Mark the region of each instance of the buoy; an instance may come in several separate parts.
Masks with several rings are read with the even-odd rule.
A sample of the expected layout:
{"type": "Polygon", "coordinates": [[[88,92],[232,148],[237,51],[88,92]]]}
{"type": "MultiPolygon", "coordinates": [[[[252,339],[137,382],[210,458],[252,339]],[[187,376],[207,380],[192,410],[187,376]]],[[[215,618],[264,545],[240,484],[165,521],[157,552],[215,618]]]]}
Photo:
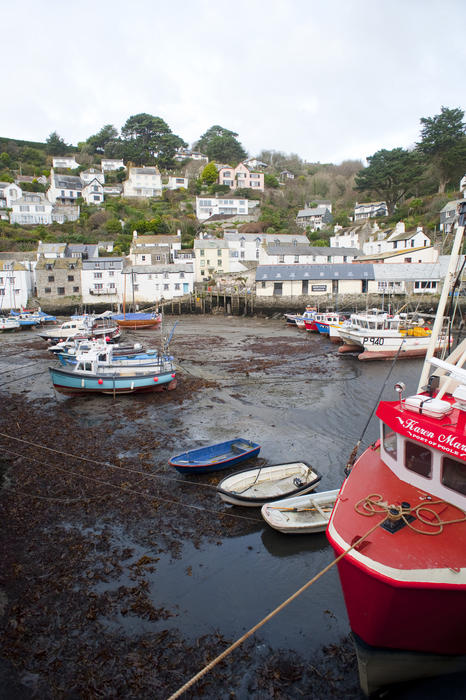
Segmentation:
{"type": "Polygon", "coordinates": [[[158,381],[158,377],[154,377],[154,382],[157,382],[158,381]]]}
{"type": "Polygon", "coordinates": [[[177,375],[173,373],[171,376],[173,378],[177,377],[175,376],[177,375]]]}
{"type": "Polygon", "coordinates": [[[99,386],[100,385],[103,384],[103,380],[100,378],[98,381],[99,386]]]}

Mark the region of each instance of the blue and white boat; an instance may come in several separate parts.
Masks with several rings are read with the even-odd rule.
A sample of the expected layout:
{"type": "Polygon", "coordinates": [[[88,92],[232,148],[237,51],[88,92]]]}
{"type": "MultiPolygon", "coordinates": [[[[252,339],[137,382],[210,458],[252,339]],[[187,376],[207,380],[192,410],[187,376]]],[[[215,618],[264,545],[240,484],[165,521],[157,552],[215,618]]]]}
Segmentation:
{"type": "Polygon", "coordinates": [[[118,361],[113,358],[112,346],[108,345],[104,347],[96,347],[86,352],[79,353],[76,358],[76,364],[63,367],[48,367],[54,388],[60,393],[70,395],[95,393],[112,395],[141,392],[150,392],[176,389],[176,375],[173,358],[167,355],[157,355],[151,359],[129,358],[124,361],[118,361]]]}
{"type": "Polygon", "coordinates": [[[215,471],[227,468],[257,456],[261,448],[259,444],[255,443],[243,438],[235,438],[235,439],[201,448],[194,449],[172,457],[169,461],[170,465],[175,467],[181,473],[185,473],[194,474],[215,471]]]}
{"type": "MultiPolygon", "coordinates": [[[[63,341],[55,345],[48,348],[57,358],[62,366],[76,365],[78,356],[93,350],[106,350],[108,346],[104,339],[91,339],[79,341],[63,341]]],[[[149,364],[157,360],[160,352],[156,349],[144,349],[140,342],[133,345],[127,345],[111,344],[111,355],[113,363],[133,362],[136,360],[140,364],[149,364]]]]}

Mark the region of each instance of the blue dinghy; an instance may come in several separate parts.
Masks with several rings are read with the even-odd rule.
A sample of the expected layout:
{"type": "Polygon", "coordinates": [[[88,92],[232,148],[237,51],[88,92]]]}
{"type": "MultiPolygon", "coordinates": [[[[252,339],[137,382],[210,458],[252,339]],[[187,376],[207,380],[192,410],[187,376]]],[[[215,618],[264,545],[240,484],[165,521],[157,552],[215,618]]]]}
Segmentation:
{"type": "Polygon", "coordinates": [[[224,469],[246,460],[257,456],[261,448],[260,445],[242,438],[235,439],[205,447],[192,450],[173,457],[169,460],[169,464],[174,467],[181,473],[202,473],[224,469]]]}

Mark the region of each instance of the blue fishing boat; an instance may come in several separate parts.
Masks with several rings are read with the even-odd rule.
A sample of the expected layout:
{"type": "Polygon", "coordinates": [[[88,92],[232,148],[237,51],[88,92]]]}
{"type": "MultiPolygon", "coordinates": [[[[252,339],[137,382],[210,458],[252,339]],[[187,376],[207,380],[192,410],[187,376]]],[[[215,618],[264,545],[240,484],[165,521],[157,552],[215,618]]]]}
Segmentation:
{"type": "Polygon", "coordinates": [[[194,474],[215,471],[230,467],[249,459],[257,456],[261,448],[260,445],[242,438],[237,438],[228,441],[193,450],[174,456],[169,460],[169,464],[174,467],[181,473],[192,473],[194,474]]]}
{"type": "Polygon", "coordinates": [[[112,395],[141,392],[149,392],[169,390],[175,389],[177,384],[173,358],[167,355],[158,355],[148,361],[135,358],[131,358],[123,362],[114,361],[112,354],[112,345],[102,348],[95,348],[78,355],[76,359],[76,364],[65,367],[48,367],[54,388],[60,393],[67,395],[98,393],[112,395]]]}

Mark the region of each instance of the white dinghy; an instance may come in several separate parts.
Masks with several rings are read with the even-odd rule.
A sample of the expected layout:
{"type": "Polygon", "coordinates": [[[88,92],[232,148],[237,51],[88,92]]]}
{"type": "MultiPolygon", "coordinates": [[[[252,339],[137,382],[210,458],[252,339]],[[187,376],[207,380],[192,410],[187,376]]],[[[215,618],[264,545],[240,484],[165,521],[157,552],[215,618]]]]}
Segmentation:
{"type": "Polygon", "coordinates": [[[262,518],[273,528],[283,533],[313,533],[325,531],[334,505],[339,493],[339,489],[324,492],[308,494],[297,497],[283,499],[272,503],[265,504],[261,509],[262,518]]]}
{"type": "Polygon", "coordinates": [[[235,505],[258,507],[268,503],[272,500],[304,494],[314,489],[321,478],[320,474],[304,461],[262,466],[236,472],[224,478],[217,486],[217,491],[225,502],[235,505]]]}

